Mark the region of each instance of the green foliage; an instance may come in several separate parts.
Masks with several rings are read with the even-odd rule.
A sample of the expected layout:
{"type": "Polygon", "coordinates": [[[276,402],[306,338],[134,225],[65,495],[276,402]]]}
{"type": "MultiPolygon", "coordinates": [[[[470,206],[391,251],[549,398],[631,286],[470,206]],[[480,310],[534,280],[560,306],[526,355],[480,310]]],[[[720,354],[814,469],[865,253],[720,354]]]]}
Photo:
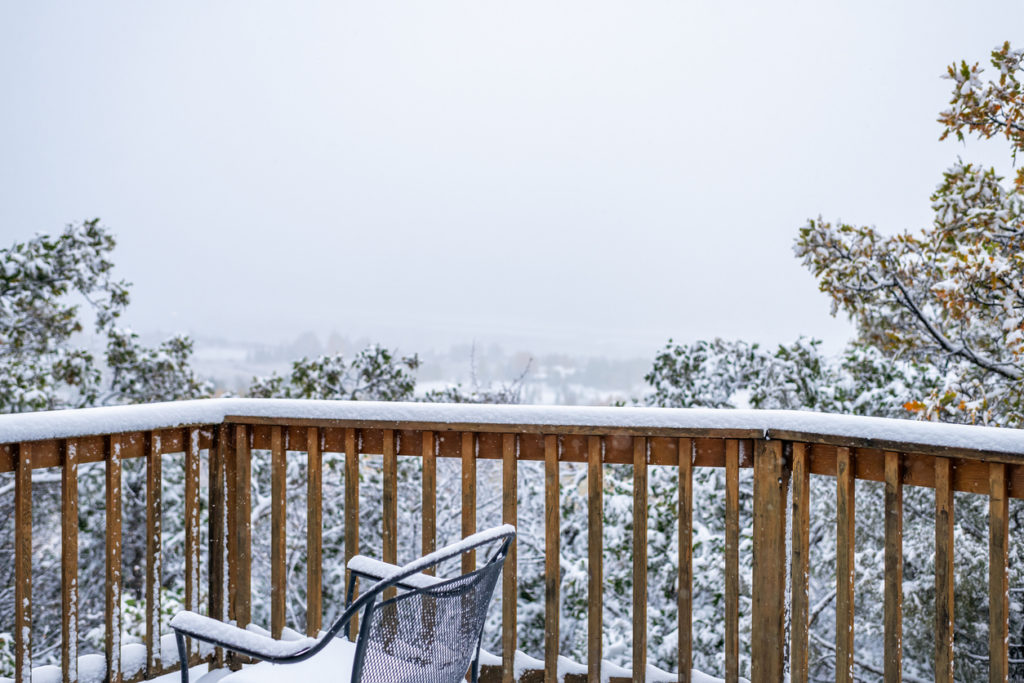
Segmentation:
{"type": "Polygon", "coordinates": [[[95,319],[95,331],[105,334],[128,304],[127,282],[113,280],[111,273],[113,265],[108,256],[114,245],[114,238],[94,219],[78,225],[69,225],[59,236],[40,235],[0,251],[0,413],[33,411],[94,404],[99,395],[100,373],[89,351],[71,347],[72,336],[84,330],[77,299],[87,302],[95,319]]]}
{"type": "Polygon", "coordinates": [[[136,334],[115,325],[129,303],[129,283],[114,279],[111,255],[116,243],[113,236],[95,219],[68,226],[58,236],[40,235],[0,251],[0,413],[33,411],[114,403],[129,403],[201,397],[210,393],[212,388],[196,379],[188,364],[193,347],[189,338],[178,336],[166,341],[154,350],[140,345],[136,334]],[[85,331],[84,312],[92,317],[94,331],[107,339],[105,364],[110,376],[109,389],[103,390],[104,367],[88,349],[77,347],[75,335],[85,331]]]}
{"type": "MultiPolygon", "coordinates": [[[[1008,40],[993,50],[990,56],[990,63],[999,73],[998,79],[982,83],[980,77],[983,71],[977,62],[971,66],[965,61],[948,66],[946,77],[954,83],[949,109],[942,112],[938,120],[944,127],[942,140],[951,134],[963,141],[965,132],[987,139],[1002,134],[1011,145],[1015,159],[1017,152],[1024,148],[1024,89],[1022,89],[1021,76],[1024,71],[1024,50],[1013,50],[1008,40]]],[[[1016,183],[1018,187],[1024,186],[1024,167],[1018,171],[1016,183]]]]}
{"type": "MultiPolygon", "coordinates": [[[[833,315],[841,309],[858,324],[858,343],[881,352],[887,358],[936,369],[942,381],[911,387],[906,406],[933,420],[1024,426],[1024,193],[1024,170],[1018,173],[1015,183],[1007,186],[995,171],[959,161],[947,171],[931,199],[935,215],[931,229],[885,236],[873,228],[811,219],[800,231],[794,252],[819,280],[819,288],[832,298],[833,315]]],[[[951,108],[940,115],[944,138],[952,134],[962,140],[965,132],[984,138],[1004,134],[1014,155],[1024,147],[1024,97],[1019,80],[1024,52],[1011,50],[1008,43],[992,52],[992,63],[999,71],[999,79],[982,84],[980,66],[949,66],[948,76],[954,83],[951,108]]]]}
{"type": "Polygon", "coordinates": [[[718,339],[685,345],[674,344],[671,340],[656,357],[652,369],[644,378],[653,391],[644,398],[648,406],[683,407],[781,409],[893,417],[914,416],[904,405],[907,400],[907,387],[929,387],[938,383],[939,375],[933,368],[910,362],[894,362],[872,346],[851,343],[840,358],[832,358],[821,353],[820,340],[802,338],[769,351],[756,344],[718,339]]]}
{"type": "Polygon", "coordinates": [[[324,355],[314,359],[304,358],[293,363],[291,375],[286,378],[275,374],[268,377],[255,377],[249,388],[249,396],[261,398],[287,398],[390,401],[411,400],[415,387],[415,372],[421,363],[417,355],[398,357],[395,352],[375,344],[360,351],[351,361],[347,361],[342,354],[324,355]]]}
{"type": "Polygon", "coordinates": [[[156,348],[145,348],[138,343],[138,335],[129,330],[112,329],[109,334],[106,357],[111,373],[111,395],[120,402],[131,403],[142,403],[191,399],[212,394],[212,387],[209,382],[199,380],[189,364],[194,346],[190,338],[179,334],[163,342],[156,348]]]}

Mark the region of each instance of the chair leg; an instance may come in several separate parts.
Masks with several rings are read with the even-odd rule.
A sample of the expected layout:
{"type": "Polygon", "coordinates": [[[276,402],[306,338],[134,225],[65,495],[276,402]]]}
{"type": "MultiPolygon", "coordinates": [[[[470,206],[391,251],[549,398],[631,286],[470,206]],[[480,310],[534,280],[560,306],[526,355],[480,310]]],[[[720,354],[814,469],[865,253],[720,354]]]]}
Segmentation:
{"type": "Polygon", "coordinates": [[[189,683],[189,668],[188,653],[186,648],[185,637],[180,631],[175,631],[176,642],[178,651],[181,669],[181,683],[189,683]]]}
{"type": "Polygon", "coordinates": [[[471,663],[470,672],[471,683],[478,683],[480,668],[480,656],[481,638],[477,644],[476,653],[471,663]]]}

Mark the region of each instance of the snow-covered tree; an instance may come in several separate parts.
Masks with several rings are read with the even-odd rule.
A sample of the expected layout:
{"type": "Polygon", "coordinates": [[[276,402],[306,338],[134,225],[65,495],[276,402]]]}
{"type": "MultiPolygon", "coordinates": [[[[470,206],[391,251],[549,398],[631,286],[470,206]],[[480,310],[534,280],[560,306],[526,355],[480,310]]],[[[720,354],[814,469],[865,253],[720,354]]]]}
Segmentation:
{"type": "Polygon", "coordinates": [[[656,406],[814,410],[823,412],[894,417],[912,417],[913,413],[905,405],[910,387],[930,387],[938,383],[940,375],[934,369],[913,362],[893,361],[871,346],[852,342],[838,359],[822,354],[820,340],[801,338],[791,344],[769,349],[755,343],[719,339],[697,341],[688,345],[674,344],[671,339],[656,356],[651,370],[644,378],[653,390],[644,399],[647,404],[656,406]]]}
{"type": "Polygon", "coordinates": [[[317,399],[394,401],[411,399],[415,388],[415,372],[421,363],[417,354],[399,357],[396,352],[375,344],[361,350],[350,362],[340,353],[324,355],[312,359],[304,358],[293,362],[291,374],[286,378],[275,373],[268,377],[255,377],[249,389],[249,396],[264,398],[271,397],[317,399]]]}
{"type": "MultiPolygon", "coordinates": [[[[41,235],[0,250],[0,413],[20,412],[201,397],[212,393],[210,385],[199,380],[189,366],[192,346],[188,337],[176,336],[151,349],[142,345],[135,333],[116,325],[129,303],[129,283],[114,278],[111,255],[115,247],[114,236],[95,219],[68,226],[58,235],[41,235]],[[79,337],[89,329],[107,343],[105,353],[98,358],[79,337]]],[[[58,604],[60,588],[59,521],[59,477],[42,469],[33,475],[33,594],[39,604],[58,604]]],[[[103,576],[104,557],[103,464],[88,464],[79,468],[80,521],[79,557],[82,576],[103,576]]],[[[144,472],[139,461],[130,461],[124,467],[125,599],[136,602],[141,595],[141,577],[132,553],[140,554],[145,542],[144,472]]],[[[102,648],[102,604],[102,582],[81,582],[81,631],[92,634],[92,646],[102,648]]],[[[38,616],[33,626],[37,664],[54,662],[59,655],[60,622],[38,616]]],[[[13,562],[12,535],[0,535],[0,606],[13,604],[13,562]]],[[[3,529],[12,529],[13,491],[10,475],[0,475],[0,518],[3,529]]],[[[172,467],[165,467],[169,505],[183,494],[183,474],[172,467]]],[[[14,609],[0,608],[0,643],[9,642],[14,609]]],[[[181,586],[181,566],[165,564],[165,587],[181,586]]],[[[183,520],[172,516],[165,517],[165,534],[180,531],[183,520]]],[[[0,645],[0,676],[12,671],[13,663],[0,645]]],[[[128,632],[128,641],[141,634],[128,632]]]]}
{"type": "Polygon", "coordinates": [[[112,234],[95,219],[68,226],[58,236],[41,235],[0,250],[0,413],[32,411],[118,403],[129,403],[202,397],[210,394],[213,388],[197,379],[189,365],[193,345],[186,336],[175,336],[154,349],[142,346],[136,334],[116,324],[129,303],[129,283],[114,279],[111,253],[117,244],[112,234]],[[99,359],[75,336],[84,332],[91,321],[94,332],[108,342],[104,359],[99,359]]]}
{"type": "Polygon", "coordinates": [[[155,348],[147,348],[139,343],[138,335],[130,330],[121,328],[114,328],[109,331],[106,358],[111,377],[108,401],[122,403],[144,403],[162,401],[182,400],[211,395],[213,391],[212,384],[197,377],[190,364],[193,347],[191,339],[183,335],[176,335],[162,342],[155,348]]]}
{"type": "Polygon", "coordinates": [[[128,303],[128,284],[112,278],[113,264],[108,257],[114,246],[114,238],[94,220],[77,225],[70,225],[58,236],[40,235],[0,251],[0,412],[23,412],[93,404],[98,399],[100,388],[100,371],[92,354],[72,344],[72,336],[85,330],[80,313],[81,301],[86,302],[94,315],[96,332],[102,333],[111,328],[128,303]]]}
{"type": "MultiPolygon", "coordinates": [[[[948,170],[932,196],[933,226],[918,233],[906,231],[887,237],[871,227],[812,220],[801,230],[794,251],[819,280],[820,289],[832,296],[833,314],[843,309],[858,325],[859,342],[878,350],[888,358],[913,362],[939,371],[942,380],[934,386],[921,387],[908,399],[908,408],[938,420],[1021,426],[1024,422],[1024,169],[1018,172],[1015,182],[1008,185],[995,170],[959,161],[948,170]]],[[[954,134],[962,140],[965,132],[987,138],[1003,134],[1015,155],[1024,148],[1023,96],[1020,79],[1024,71],[1024,51],[1011,49],[1008,43],[992,51],[991,60],[999,78],[982,83],[983,68],[963,62],[947,69],[954,86],[950,109],[940,114],[944,137],[954,134]]]]}

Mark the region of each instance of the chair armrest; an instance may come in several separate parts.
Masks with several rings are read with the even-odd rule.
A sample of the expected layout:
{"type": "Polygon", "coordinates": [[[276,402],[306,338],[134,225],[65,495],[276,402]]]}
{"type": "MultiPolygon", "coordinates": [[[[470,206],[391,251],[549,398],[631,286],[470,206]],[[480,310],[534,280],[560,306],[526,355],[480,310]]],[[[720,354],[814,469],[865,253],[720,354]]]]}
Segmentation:
{"type": "Polygon", "coordinates": [[[279,640],[189,611],[183,611],[176,614],[170,622],[170,626],[176,631],[188,636],[239,652],[264,659],[272,660],[290,657],[309,649],[318,642],[314,639],[306,637],[295,640],[279,640]]]}
{"type": "MultiPolygon", "coordinates": [[[[377,580],[381,580],[399,573],[402,567],[357,554],[350,559],[347,566],[353,573],[377,580]]],[[[400,587],[410,589],[428,588],[442,582],[444,580],[422,573],[416,573],[405,577],[395,584],[400,587]]]]}

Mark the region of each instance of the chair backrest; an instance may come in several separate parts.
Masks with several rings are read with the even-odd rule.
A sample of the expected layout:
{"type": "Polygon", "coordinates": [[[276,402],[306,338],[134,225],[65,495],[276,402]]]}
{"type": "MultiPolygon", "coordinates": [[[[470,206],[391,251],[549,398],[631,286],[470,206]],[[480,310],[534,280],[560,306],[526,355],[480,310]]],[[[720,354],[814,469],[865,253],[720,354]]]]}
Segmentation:
{"type": "MultiPolygon", "coordinates": [[[[483,567],[458,577],[427,587],[409,591],[387,600],[368,604],[360,630],[352,675],[352,683],[457,683],[463,679],[471,664],[475,661],[487,612],[511,539],[506,537],[500,547],[483,567]]],[[[449,556],[455,556],[465,551],[456,551],[449,556]]]]}

